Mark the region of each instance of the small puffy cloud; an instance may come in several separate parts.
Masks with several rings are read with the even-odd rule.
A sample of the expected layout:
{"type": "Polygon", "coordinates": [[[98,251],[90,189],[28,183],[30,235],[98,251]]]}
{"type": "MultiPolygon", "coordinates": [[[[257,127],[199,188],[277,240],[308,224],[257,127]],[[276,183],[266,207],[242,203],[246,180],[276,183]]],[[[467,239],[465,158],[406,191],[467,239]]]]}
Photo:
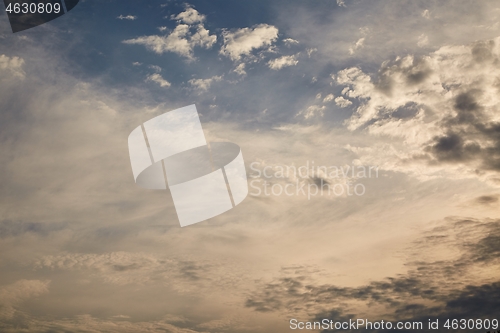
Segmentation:
{"type": "Polygon", "coordinates": [[[198,11],[191,7],[187,7],[185,11],[177,15],[172,15],[171,18],[185,23],[188,24],[200,23],[204,21],[205,19],[205,15],[200,14],[198,11]]]}
{"type": "Polygon", "coordinates": [[[336,98],[335,97],[335,101],[336,105],[342,108],[348,107],[348,106],[352,105],[352,102],[348,100],[341,96],[340,96],[336,98]]]}
{"type": "Polygon", "coordinates": [[[290,47],[292,45],[296,45],[300,43],[298,41],[291,38],[287,38],[282,41],[284,42],[286,46],[290,47]]]}
{"type": "Polygon", "coordinates": [[[23,69],[24,63],[25,63],[23,59],[19,57],[13,56],[15,57],[9,57],[5,55],[1,54],[3,55],[0,55],[0,70],[4,71],[2,70],[8,71],[15,76],[16,76],[20,78],[24,78],[25,77],[25,73],[23,69]]]}
{"type": "Polygon", "coordinates": [[[276,70],[282,69],[282,68],[290,66],[294,66],[298,64],[298,61],[294,55],[290,56],[284,56],[269,61],[268,64],[269,68],[276,70]]]}
{"type": "Polygon", "coordinates": [[[278,39],[278,29],[271,25],[265,24],[261,24],[251,28],[245,28],[239,29],[233,32],[227,31],[223,32],[224,44],[220,51],[220,54],[224,55],[234,60],[240,60],[242,56],[250,54],[253,50],[268,46],[269,46],[278,39]]]}
{"type": "Polygon", "coordinates": [[[162,26],[158,27],[158,30],[161,32],[163,32],[167,30],[167,27],[165,26],[162,26]]]}
{"type": "Polygon", "coordinates": [[[344,0],[338,0],[336,1],[338,6],[342,7],[346,7],[345,2],[344,0]]]}
{"type": "Polygon", "coordinates": [[[215,82],[220,81],[222,80],[222,76],[214,76],[214,77],[207,79],[192,79],[188,81],[191,86],[200,91],[207,91],[212,83],[215,82]]]}
{"type": "Polygon", "coordinates": [[[246,75],[245,67],[245,63],[241,63],[236,66],[236,67],[233,71],[238,74],[244,76],[242,75],[246,75]]]}
{"type": "Polygon", "coordinates": [[[139,62],[133,62],[132,65],[135,66],[140,66],[143,64],[139,62]]]}
{"type": "Polygon", "coordinates": [[[161,67],[160,67],[156,65],[149,65],[148,67],[158,73],[162,71],[161,67]]]}
{"type": "Polygon", "coordinates": [[[171,86],[171,83],[164,79],[160,74],[157,73],[149,75],[146,79],[146,81],[154,82],[160,85],[160,87],[164,87],[167,88],[171,86]]]}
{"type": "Polygon", "coordinates": [[[333,94],[329,94],[323,99],[323,103],[327,103],[332,101],[334,99],[334,95],[333,94]]]}
{"type": "Polygon", "coordinates": [[[117,19],[124,20],[136,20],[137,18],[137,16],[129,15],[123,16],[125,15],[121,15],[117,17],[117,19]]]}
{"type": "Polygon", "coordinates": [[[423,15],[421,16],[427,19],[430,19],[430,13],[428,9],[427,9],[423,11],[421,15],[423,15]]]}

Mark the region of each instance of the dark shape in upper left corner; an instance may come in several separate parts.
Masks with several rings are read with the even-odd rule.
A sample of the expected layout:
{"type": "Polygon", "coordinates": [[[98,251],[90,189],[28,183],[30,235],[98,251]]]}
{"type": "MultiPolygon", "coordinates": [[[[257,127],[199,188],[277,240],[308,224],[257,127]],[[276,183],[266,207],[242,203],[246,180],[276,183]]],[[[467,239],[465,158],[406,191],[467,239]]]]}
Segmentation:
{"type": "Polygon", "coordinates": [[[10,13],[6,11],[10,22],[13,33],[23,31],[40,25],[53,20],[63,15],[72,9],[78,4],[79,0],[4,0],[6,10],[10,8],[10,13]],[[19,12],[15,14],[14,6],[18,8],[19,12]],[[23,13],[27,9],[28,13],[23,13]],[[41,7],[40,4],[44,4],[41,7]]]}

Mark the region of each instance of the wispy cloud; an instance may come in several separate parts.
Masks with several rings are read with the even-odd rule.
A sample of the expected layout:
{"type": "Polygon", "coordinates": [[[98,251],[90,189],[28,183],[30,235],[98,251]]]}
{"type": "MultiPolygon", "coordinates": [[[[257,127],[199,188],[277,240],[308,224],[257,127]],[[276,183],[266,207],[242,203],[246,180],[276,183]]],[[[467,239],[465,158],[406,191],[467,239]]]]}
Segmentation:
{"type": "Polygon", "coordinates": [[[268,63],[269,68],[273,69],[274,70],[279,70],[285,67],[294,66],[298,64],[298,60],[297,60],[295,55],[291,55],[293,56],[282,56],[282,57],[270,60],[268,63]]]}
{"type": "Polygon", "coordinates": [[[3,71],[7,71],[19,78],[22,79],[25,77],[25,73],[23,69],[24,63],[25,65],[24,59],[21,58],[16,56],[10,57],[3,54],[1,54],[0,57],[0,70],[3,71]]]}
{"type": "Polygon", "coordinates": [[[146,79],[146,81],[149,81],[154,82],[160,85],[160,87],[165,88],[167,88],[171,86],[171,83],[164,79],[160,74],[156,73],[149,75],[146,79]]]}
{"type": "Polygon", "coordinates": [[[137,16],[129,15],[123,16],[125,15],[121,15],[117,17],[117,19],[124,20],[136,20],[137,18],[137,16]]]}
{"type": "Polygon", "coordinates": [[[191,86],[199,90],[200,91],[207,91],[210,87],[210,86],[213,82],[217,82],[222,80],[222,76],[216,76],[206,79],[191,79],[188,81],[191,86]]]}

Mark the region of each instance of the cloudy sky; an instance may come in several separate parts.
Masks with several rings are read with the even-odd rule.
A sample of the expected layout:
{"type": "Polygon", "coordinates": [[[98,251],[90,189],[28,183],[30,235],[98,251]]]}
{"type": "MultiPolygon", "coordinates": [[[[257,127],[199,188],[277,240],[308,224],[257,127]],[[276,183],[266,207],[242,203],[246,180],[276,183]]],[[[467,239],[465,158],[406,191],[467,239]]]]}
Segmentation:
{"type": "Polygon", "coordinates": [[[62,17],[38,27],[13,34],[3,7],[0,17],[0,326],[1,332],[288,332],[291,317],[299,320],[367,318],[373,321],[423,321],[452,318],[500,318],[500,3],[494,0],[474,1],[347,0],[162,1],[86,0],[62,17]],[[241,146],[253,192],[235,209],[204,222],[181,229],[169,191],[144,190],[134,185],[126,138],[136,126],[162,113],[195,103],[208,141],[230,141],[241,146]],[[264,195],[264,181],[269,185],[362,185],[363,195],[264,195]],[[305,177],[275,175],[280,168],[311,165],[344,168],[376,166],[377,176],[365,177],[321,172],[305,177]],[[264,168],[273,175],[262,180],[264,168]]]}

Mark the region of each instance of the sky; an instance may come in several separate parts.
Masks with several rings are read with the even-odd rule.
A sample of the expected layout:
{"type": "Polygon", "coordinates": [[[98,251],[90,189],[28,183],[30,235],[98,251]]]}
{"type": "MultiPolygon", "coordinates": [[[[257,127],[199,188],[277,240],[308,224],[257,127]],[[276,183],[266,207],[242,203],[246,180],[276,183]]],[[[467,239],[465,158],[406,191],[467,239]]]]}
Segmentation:
{"type": "MultiPolygon", "coordinates": [[[[0,21],[0,332],[290,332],[290,319],[302,321],[366,319],[404,322],[469,318],[500,319],[500,46],[500,3],[490,0],[478,1],[340,0],[173,1],[83,0],[70,12],[46,24],[13,34],[2,6],[0,21]],[[169,191],[144,190],[134,184],[126,139],[134,128],[155,116],[190,104],[196,104],[207,141],[230,141],[240,146],[245,161],[250,193],[236,208],[204,222],[181,228],[169,191]],[[327,185],[343,193],[309,192],[327,185]],[[277,192],[289,184],[294,190],[291,196],[277,192]],[[304,174],[288,171],[303,168],[304,174]]],[[[345,330],[349,332],[390,332],[375,330],[345,330]]]]}

